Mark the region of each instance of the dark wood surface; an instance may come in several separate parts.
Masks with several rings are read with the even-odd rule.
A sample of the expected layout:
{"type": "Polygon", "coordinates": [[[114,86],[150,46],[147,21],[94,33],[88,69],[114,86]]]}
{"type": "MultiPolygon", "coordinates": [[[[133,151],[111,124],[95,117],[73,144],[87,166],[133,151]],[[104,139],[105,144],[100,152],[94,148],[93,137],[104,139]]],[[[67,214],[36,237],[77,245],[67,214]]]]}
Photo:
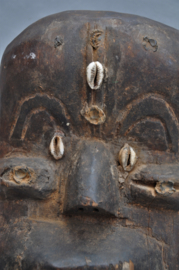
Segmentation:
{"type": "Polygon", "coordinates": [[[111,12],[68,11],[47,17],[35,23],[22,32],[7,48],[2,58],[0,84],[1,109],[0,114],[0,270],[80,269],[155,270],[179,270],[179,159],[178,150],[179,128],[178,124],[179,114],[179,31],[151,20],[136,16],[111,12]],[[102,64],[102,83],[100,83],[98,65],[93,77],[95,85],[100,84],[98,89],[91,89],[86,73],[87,66],[93,62],[102,64]],[[56,155],[52,155],[51,142],[53,138],[56,155]]]}

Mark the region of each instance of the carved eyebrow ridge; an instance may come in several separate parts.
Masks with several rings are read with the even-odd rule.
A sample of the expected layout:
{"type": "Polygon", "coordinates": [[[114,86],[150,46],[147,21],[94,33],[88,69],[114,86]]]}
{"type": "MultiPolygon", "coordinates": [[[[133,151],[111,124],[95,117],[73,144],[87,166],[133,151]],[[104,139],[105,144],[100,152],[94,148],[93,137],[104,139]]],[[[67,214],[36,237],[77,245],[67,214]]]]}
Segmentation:
{"type": "Polygon", "coordinates": [[[20,105],[16,114],[14,124],[11,131],[10,135],[10,139],[19,139],[24,138],[24,130],[27,130],[28,125],[32,115],[39,109],[39,112],[43,110],[47,110],[48,114],[52,115],[58,125],[62,127],[68,132],[71,127],[66,125],[69,121],[73,124],[73,121],[69,115],[65,106],[61,101],[53,97],[49,97],[48,95],[44,94],[45,95],[38,94],[37,95],[29,97],[28,99],[26,98],[21,104],[23,105],[20,105]]]}
{"type": "Polygon", "coordinates": [[[171,107],[163,98],[153,95],[149,95],[147,96],[134,101],[126,107],[129,107],[128,112],[126,113],[121,121],[121,128],[119,134],[120,136],[124,136],[127,134],[128,130],[132,130],[132,129],[135,125],[136,124],[148,117],[150,117],[154,119],[159,119],[164,127],[169,145],[170,150],[174,152],[178,152],[178,121],[174,112],[171,107]]]}
{"type": "Polygon", "coordinates": [[[30,112],[26,117],[23,127],[21,135],[21,138],[19,139],[23,140],[24,140],[24,139],[26,135],[26,133],[28,129],[30,122],[31,119],[34,114],[37,114],[44,111],[46,112],[48,116],[51,120],[54,130],[55,129],[57,128],[56,125],[55,119],[53,117],[47,110],[46,108],[40,107],[42,108],[32,109],[30,112]]]}

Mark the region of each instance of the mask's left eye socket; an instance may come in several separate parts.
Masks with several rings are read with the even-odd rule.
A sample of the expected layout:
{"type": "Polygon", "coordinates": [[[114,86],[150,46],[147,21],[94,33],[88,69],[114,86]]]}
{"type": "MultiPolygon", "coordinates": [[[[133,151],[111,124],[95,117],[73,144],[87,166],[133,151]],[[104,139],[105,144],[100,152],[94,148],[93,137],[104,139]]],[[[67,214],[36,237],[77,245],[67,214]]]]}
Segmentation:
{"type": "Polygon", "coordinates": [[[58,160],[62,158],[64,154],[64,146],[62,138],[62,136],[57,133],[57,134],[54,135],[50,143],[50,147],[49,147],[51,155],[55,158],[54,159],[58,160]]]}

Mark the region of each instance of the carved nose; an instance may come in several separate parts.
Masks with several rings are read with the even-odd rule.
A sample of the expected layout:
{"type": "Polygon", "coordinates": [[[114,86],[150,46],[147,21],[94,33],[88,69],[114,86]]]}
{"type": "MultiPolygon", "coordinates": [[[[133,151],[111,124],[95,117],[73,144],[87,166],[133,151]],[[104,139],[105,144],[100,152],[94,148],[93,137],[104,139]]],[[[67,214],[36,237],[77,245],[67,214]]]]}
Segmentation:
{"type": "Polygon", "coordinates": [[[72,164],[70,173],[69,173],[66,186],[66,190],[64,204],[64,213],[71,214],[92,214],[113,215],[117,216],[118,209],[119,203],[119,195],[117,166],[116,165],[113,157],[110,152],[102,142],[96,142],[86,141],[81,144],[79,152],[72,164]]]}

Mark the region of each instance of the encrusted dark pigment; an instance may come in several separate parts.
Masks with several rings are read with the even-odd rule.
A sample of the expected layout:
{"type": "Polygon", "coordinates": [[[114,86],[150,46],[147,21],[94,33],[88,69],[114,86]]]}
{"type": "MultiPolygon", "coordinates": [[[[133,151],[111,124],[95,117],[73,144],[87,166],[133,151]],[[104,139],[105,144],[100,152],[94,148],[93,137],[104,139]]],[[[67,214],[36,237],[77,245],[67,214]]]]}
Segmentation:
{"type": "Polygon", "coordinates": [[[179,31],[170,27],[142,17],[111,12],[75,11],[67,11],[44,18],[30,26],[9,44],[3,55],[0,76],[0,270],[98,269],[133,270],[179,270],[179,155],[178,151],[179,129],[179,31]]]}

